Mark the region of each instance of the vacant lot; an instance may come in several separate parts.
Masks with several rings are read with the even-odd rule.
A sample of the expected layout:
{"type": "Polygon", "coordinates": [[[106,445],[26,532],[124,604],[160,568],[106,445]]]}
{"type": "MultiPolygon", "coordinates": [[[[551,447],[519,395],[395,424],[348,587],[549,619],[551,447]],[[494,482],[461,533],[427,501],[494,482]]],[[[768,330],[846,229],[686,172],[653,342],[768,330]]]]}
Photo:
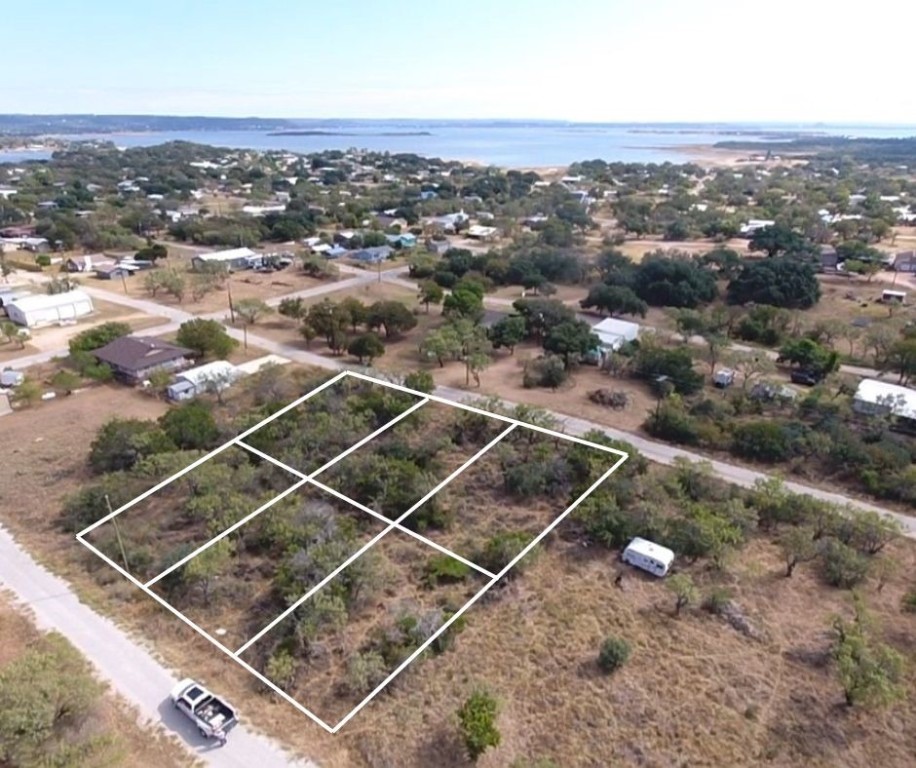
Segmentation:
{"type": "Polygon", "coordinates": [[[563,513],[571,501],[570,494],[571,479],[587,461],[592,460],[609,470],[620,457],[523,427],[517,427],[433,497],[404,520],[403,524],[462,557],[495,573],[500,571],[529,543],[563,513]]]}
{"type": "MultiPolygon", "coordinates": [[[[127,295],[140,299],[151,300],[169,307],[176,307],[195,314],[206,314],[223,310],[228,314],[230,294],[233,302],[245,299],[258,299],[262,300],[319,286],[327,282],[308,276],[295,264],[281,271],[260,273],[250,270],[233,273],[222,284],[198,300],[194,300],[190,289],[194,273],[190,271],[185,272],[186,267],[182,263],[178,266],[166,265],[157,269],[178,269],[188,281],[188,290],[181,301],[161,288],[153,297],[143,284],[147,272],[139,273],[128,282],[127,295]]],[[[93,281],[92,286],[124,295],[122,282],[93,281]]]]}
{"type": "MultiPolygon", "coordinates": [[[[243,654],[243,658],[331,726],[342,718],[440,628],[444,622],[486,583],[462,565],[403,533],[392,530],[243,654]],[[435,578],[440,571],[450,574],[448,578],[435,578]]],[[[447,647],[444,641],[438,651],[447,647]]]]}
{"type": "Polygon", "coordinates": [[[510,426],[504,422],[458,408],[437,403],[426,403],[404,419],[321,474],[320,482],[391,519],[398,518],[510,426]]]}
{"type": "MultiPolygon", "coordinates": [[[[900,611],[900,601],[916,574],[916,549],[910,541],[896,542],[886,552],[900,567],[879,591],[876,577],[860,587],[884,638],[909,659],[903,682],[908,697],[884,710],[845,708],[830,651],[830,621],[834,614],[851,615],[850,592],[825,586],[814,564],[803,564],[789,580],[774,535],[757,535],[717,573],[703,562],[683,568],[694,576],[704,597],[715,587],[725,587],[764,640],[754,640],[696,605],[673,617],[673,598],[665,583],[628,571],[621,588],[613,586],[618,564],[615,552],[581,543],[575,519],[564,521],[522,575],[485,595],[466,615],[467,625],[451,649],[413,665],[333,738],[262,685],[63,532],[58,523],[63,497],[93,481],[86,466],[87,446],[109,415],[155,418],[166,406],[120,387],[103,387],[2,418],[5,458],[0,467],[0,517],[33,554],[73,582],[84,599],[151,644],[168,664],[217,688],[242,710],[246,721],[278,737],[325,768],[466,768],[470,765],[458,740],[455,712],[472,690],[485,686],[498,698],[501,745],[478,761],[483,768],[499,768],[549,758],[564,768],[624,765],[763,766],[795,767],[910,768],[916,747],[915,618],[900,611]],[[613,676],[599,675],[595,661],[600,643],[608,634],[625,638],[633,648],[629,662],[613,676]]],[[[663,505],[674,471],[655,466],[646,480],[650,495],[638,504],[652,511],[663,505]]],[[[152,757],[136,765],[170,764],[152,757]]],[[[557,393],[540,392],[556,403],[557,393]]]]}
{"type": "Polygon", "coordinates": [[[289,494],[256,517],[155,584],[152,589],[231,650],[239,648],[294,601],[301,597],[385,529],[386,525],[361,510],[314,487],[304,486],[289,494]]]}
{"type": "Polygon", "coordinates": [[[418,397],[348,376],[333,385],[315,394],[291,410],[272,420],[245,437],[245,443],[304,474],[310,474],[413,406],[422,402],[418,397]]]}
{"type": "MultiPolygon", "coordinates": [[[[227,528],[241,520],[297,482],[297,477],[240,447],[230,446],[118,514],[86,535],[86,540],[142,582],[147,581],[227,528]]],[[[131,493],[146,491],[141,486],[147,482],[152,486],[168,477],[156,474],[160,467],[154,466],[135,474],[142,474],[131,493]]],[[[191,455],[179,454],[184,460],[193,459],[191,455]]]]}

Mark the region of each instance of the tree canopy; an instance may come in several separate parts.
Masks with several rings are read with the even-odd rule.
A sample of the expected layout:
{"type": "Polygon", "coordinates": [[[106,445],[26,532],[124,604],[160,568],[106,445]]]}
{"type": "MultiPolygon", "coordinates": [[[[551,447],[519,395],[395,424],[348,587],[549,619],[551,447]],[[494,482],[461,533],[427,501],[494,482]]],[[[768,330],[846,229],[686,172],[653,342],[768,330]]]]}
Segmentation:
{"type": "Polygon", "coordinates": [[[727,301],[731,304],[760,304],[789,309],[807,309],[815,305],[821,297],[821,288],[813,268],[810,264],[783,257],[779,257],[760,261],[746,261],[740,272],[727,286],[727,301]]]}

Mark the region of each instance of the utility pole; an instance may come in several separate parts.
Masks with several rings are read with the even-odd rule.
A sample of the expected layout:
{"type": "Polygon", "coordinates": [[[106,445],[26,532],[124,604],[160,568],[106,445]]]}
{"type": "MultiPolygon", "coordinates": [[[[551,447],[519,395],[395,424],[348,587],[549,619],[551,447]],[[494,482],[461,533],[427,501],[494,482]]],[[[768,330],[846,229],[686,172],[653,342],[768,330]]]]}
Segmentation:
{"type": "Polygon", "coordinates": [[[230,317],[231,322],[234,324],[235,320],[234,315],[234,310],[232,298],[231,293],[231,271],[227,279],[227,289],[230,317]]]}
{"type": "MultiPolygon", "coordinates": [[[[129,565],[116,517],[114,515],[111,519],[115,532],[121,554],[124,564],[125,570],[129,572],[129,565]]],[[[113,513],[108,494],[105,494],[105,500],[109,515],[113,513]]]]}

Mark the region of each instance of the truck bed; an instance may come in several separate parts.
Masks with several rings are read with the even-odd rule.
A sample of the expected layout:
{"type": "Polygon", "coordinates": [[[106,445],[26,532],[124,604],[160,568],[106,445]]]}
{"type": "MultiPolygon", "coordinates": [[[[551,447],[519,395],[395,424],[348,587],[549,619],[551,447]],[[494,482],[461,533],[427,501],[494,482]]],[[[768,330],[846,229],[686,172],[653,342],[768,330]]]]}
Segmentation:
{"type": "Polygon", "coordinates": [[[235,713],[231,709],[216,698],[212,698],[202,703],[197,709],[195,715],[215,729],[221,728],[228,722],[234,719],[235,713]]]}

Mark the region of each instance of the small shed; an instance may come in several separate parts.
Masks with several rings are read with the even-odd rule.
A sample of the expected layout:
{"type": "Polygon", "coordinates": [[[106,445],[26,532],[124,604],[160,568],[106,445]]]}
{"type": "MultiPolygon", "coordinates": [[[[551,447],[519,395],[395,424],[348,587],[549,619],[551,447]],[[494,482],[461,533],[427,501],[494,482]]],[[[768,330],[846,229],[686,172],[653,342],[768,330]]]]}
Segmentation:
{"type": "Polygon", "coordinates": [[[882,291],[881,301],[884,303],[903,303],[906,299],[906,292],[886,289],[882,291]]]}
{"type": "Polygon", "coordinates": [[[717,370],[713,376],[713,383],[715,387],[723,389],[733,385],[735,378],[735,371],[728,368],[722,368],[717,370]]]}

